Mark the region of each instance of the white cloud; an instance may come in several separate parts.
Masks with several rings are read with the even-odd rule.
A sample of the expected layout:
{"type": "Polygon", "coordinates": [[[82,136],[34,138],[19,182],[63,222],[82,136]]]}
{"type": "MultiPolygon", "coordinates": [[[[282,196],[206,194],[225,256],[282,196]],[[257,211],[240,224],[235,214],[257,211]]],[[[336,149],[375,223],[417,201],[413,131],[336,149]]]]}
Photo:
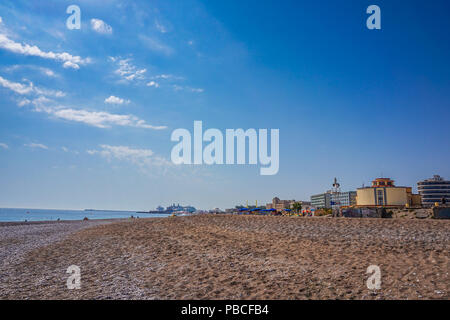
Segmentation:
{"type": "Polygon", "coordinates": [[[57,77],[57,75],[50,69],[42,67],[40,67],[41,72],[45,75],[49,77],[57,77]]]}
{"type": "Polygon", "coordinates": [[[110,60],[116,63],[118,67],[119,68],[115,70],[115,73],[122,77],[122,79],[126,81],[141,80],[145,79],[144,73],[145,74],[147,70],[145,69],[139,69],[131,63],[131,59],[119,59],[121,58],[110,57],[110,60]]]}
{"type": "Polygon", "coordinates": [[[128,104],[132,101],[128,100],[125,100],[121,98],[114,96],[110,96],[109,98],[105,99],[105,101],[104,102],[108,104],[120,104],[120,105],[124,104],[128,104]]]}
{"type": "Polygon", "coordinates": [[[26,65],[23,64],[19,65],[14,65],[7,67],[6,66],[3,70],[10,73],[15,72],[20,69],[27,68],[33,71],[38,71],[42,73],[44,75],[53,78],[60,77],[54,71],[48,68],[38,66],[34,65],[26,65]]]}
{"type": "Polygon", "coordinates": [[[143,120],[133,115],[129,115],[114,114],[102,111],[92,111],[81,109],[76,109],[59,106],[57,107],[50,107],[42,105],[36,105],[33,111],[46,113],[56,118],[64,120],[78,122],[100,128],[109,128],[112,126],[122,126],[158,130],[162,130],[168,128],[165,126],[154,126],[147,123],[143,120]]]}
{"type": "MultiPolygon", "coordinates": [[[[8,145],[4,143],[0,143],[0,148],[7,149],[9,149],[9,146],[8,145]]],[[[1,20],[1,16],[0,18],[1,20]]]]}
{"type": "Polygon", "coordinates": [[[0,18],[0,24],[4,23],[3,22],[1,15],[0,18]]]}
{"type": "Polygon", "coordinates": [[[91,155],[95,155],[97,154],[105,158],[109,161],[113,159],[130,162],[131,163],[137,165],[142,168],[146,168],[154,166],[172,166],[171,162],[159,156],[155,155],[153,151],[149,149],[139,149],[126,146],[114,146],[102,144],[100,146],[100,150],[87,150],[87,153],[91,155]]]}
{"type": "MultiPolygon", "coordinates": [[[[51,106],[53,101],[43,95],[50,95],[54,97],[60,97],[66,95],[60,91],[57,91],[37,88],[31,83],[27,86],[19,83],[15,83],[0,77],[0,85],[5,87],[22,95],[30,93],[39,94],[41,95],[33,100],[23,99],[18,102],[19,108],[31,104],[34,106],[32,111],[46,113],[56,118],[71,121],[84,123],[93,126],[101,128],[108,128],[114,125],[158,130],[162,130],[168,128],[165,126],[154,126],[149,124],[145,121],[133,115],[128,114],[124,115],[111,113],[102,111],[91,111],[83,109],[75,109],[62,106],[51,106]]],[[[129,103],[129,100],[125,100],[112,96],[105,100],[114,101],[123,101],[123,103],[129,103]]]]}
{"type": "Polygon", "coordinates": [[[31,93],[40,95],[56,97],[64,97],[66,94],[63,92],[58,90],[54,90],[37,87],[34,86],[32,82],[29,82],[28,85],[10,81],[0,76],[0,85],[13,91],[21,95],[26,95],[31,93]]]}
{"type": "Polygon", "coordinates": [[[101,149],[100,151],[90,150],[89,153],[92,154],[98,153],[109,157],[113,157],[119,159],[133,159],[146,158],[151,156],[155,153],[149,149],[137,149],[131,148],[127,146],[120,146],[100,145],[101,149]]]}
{"type": "Polygon", "coordinates": [[[39,95],[49,96],[53,97],[58,98],[66,96],[67,95],[63,92],[58,90],[54,90],[36,87],[35,88],[31,82],[31,86],[33,87],[35,93],[39,95]]]}
{"type": "Polygon", "coordinates": [[[26,99],[23,99],[19,101],[18,102],[18,106],[21,107],[26,106],[24,105],[28,105],[32,102],[30,100],[25,98],[26,99]]]}
{"type": "Polygon", "coordinates": [[[65,63],[62,65],[66,68],[71,68],[78,69],[80,65],[85,65],[91,62],[89,57],[84,59],[79,56],[74,56],[66,52],[60,53],[55,53],[51,51],[47,52],[43,51],[37,46],[32,46],[28,44],[22,44],[8,38],[7,34],[0,33],[0,48],[5,49],[14,53],[20,54],[28,56],[35,56],[40,57],[45,59],[49,59],[59,61],[65,63]]]}
{"type": "Polygon", "coordinates": [[[43,96],[41,96],[37,98],[32,100],[31,103],[34,105],[41,105],[43,104],[52,102],[52,100],[47,98],[43,96]]]}
{"type": "Polygon", "coordinates": [[[30,143],[28,144],[24,144],[24,146],[32,148],[36,148],[46,150],[50,149],[45,145],[37,143],[30,143]]]}
{"type": "Polygon", "coordinates": [[[67,61],[63,64],[63,68],[67,69],[70,68],[77,70],[80,68],[78,64],[74,63],[71,61],[67,61]]]}
{"type": "Polygon", "coordinates": [[[112,34],[113,30],[112,27],[103,21],[99,19],[91,19],[91,28],[98,33],[103,34],[112,34]]]}
{"type": "Polygon", "coordinates": [[[14,82],[12,82],[0,76],[0,85],[13,91],[19,94],[24,95],[33,92],[33,87],[29,85],[28,86],[26,85],[14,82]]]}
{"type": "Polygon", "coordinates": [[[159,84],[158,83],[154,81],[149,81],[151,82],[147,83],[147,86],[158,88],[159,86],[159,84]]]}
{"type": "Polygon", "coordinates": [[[160,75],[156,75],[149,78],[152,80],[169,81],[171,82],[185,80],[185,78],[180,76],[178,76],[171,74],[158,74],[160,75]]]}
{"type": "Polygon", "coordinates": [[[179,91],[183,90],[192,92],[196,93],[200,93],[204,92],[204,89],[202,88],[194,88],[186,86],[185,87],[178,85],[173,85],[173,87],[175,91],[179,91]]]}
{"type": "Polygon", "coordinates": [[[157,75],[152,77],[152,79],[163,79],[168,80],[166,79],[171,79],[175,76],[168,74],[160,74],[162,75],[157,75]]]}
{"type": "Polygon", "coordinates": [[[64,152],[68,153],[70,152],[75,154],[79,154],[79,152],[77,151],[71,150],[68,148],[64,146],[61,147],[61,148],[64,152]]]}

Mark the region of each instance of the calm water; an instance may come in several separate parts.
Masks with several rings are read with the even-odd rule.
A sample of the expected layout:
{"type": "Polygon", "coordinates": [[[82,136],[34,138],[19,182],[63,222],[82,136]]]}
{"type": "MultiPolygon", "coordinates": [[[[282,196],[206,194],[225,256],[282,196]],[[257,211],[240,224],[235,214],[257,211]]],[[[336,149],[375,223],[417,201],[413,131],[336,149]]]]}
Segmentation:
{"type": "Polygon", "coordinates": [[[22,209],[0,208],[0,222],[25,221],[50,221],[59,219],[62,220],[81,220],[86,217],[91,220],[94,219],[128,218],[132,216],[141,218],[158,217],[167,217],[167,214],[153,214],[137,213],[133,211],[94,211],[72,210],[39,209],[22,209]]]}

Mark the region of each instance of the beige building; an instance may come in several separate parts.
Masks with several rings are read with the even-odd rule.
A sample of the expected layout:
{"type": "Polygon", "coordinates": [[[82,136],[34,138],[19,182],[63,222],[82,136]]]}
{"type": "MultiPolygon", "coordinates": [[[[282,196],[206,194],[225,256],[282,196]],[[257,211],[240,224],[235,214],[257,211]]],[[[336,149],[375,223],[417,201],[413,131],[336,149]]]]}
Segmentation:
{"type": "Polygon", "coordinates": [[[294,200],[281,200],[277,197],[275,197],[274,199],[273,197],[272,203],[270,203],[266,204],[266,209],[275,209],[278,211],[285,209],[290,209],[291,205],[296,201],[294,200]]]}
{"type": "Polygon", "coordinates": [[[378,178],[372,181],[372,187],[358,188],[357,191],[356,202],[357,206],[370,207],[392,207],[415,206],[420,206],[421,202],[420,194],[412,194],[412,187],[407,187],[395,186],[394,181],[388,178],[378,178]]]}
{"type": "Polygon", "coordinates": [[[277,197],[273,198],[272,203],[270,203],[266,204],[266,209],[274,209],[278,211],[280,211],[284,209],[292,209],[293,204],[296,202],[300,202],[302,205],[302,209],[308,208],[311,206],[311,202],[304,201],[288,200],[281,200],[277,197]]]}

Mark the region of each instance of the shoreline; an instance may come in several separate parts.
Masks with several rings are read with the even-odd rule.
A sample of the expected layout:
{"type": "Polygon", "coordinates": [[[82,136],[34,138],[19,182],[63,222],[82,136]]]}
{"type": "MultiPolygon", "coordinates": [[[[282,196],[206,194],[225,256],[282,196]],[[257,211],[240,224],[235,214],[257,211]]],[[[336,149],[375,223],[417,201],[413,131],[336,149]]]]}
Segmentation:
{"type": "MultiPolygon", "coordinates": [[[[431,217],[423,218],[413,218],[405,216],[403,217],[396,216],[391,218],[382,218],[360,217],[333,217],[329,215],[327,216],[313,216],[309,217],[287,216],[272,216],[275,217],[282,217],[296,219],[352,219],[375,220],[388,220],[386,221],[405,220],[424,221],[431,220],[444,221],[449,219],[436,219],[431,217]]],[[[82,222],[86,220],[81,219],[67,220],[62,219],[58,220],[19,221],[0,221],[0,226],[18,225],[39,224],[82,222]]],[[[152,214],[148,214],[149,216],[144,217],[138,216],[122,218],[89,218],[85,221],[106,221],[117,222],[121,220],[126,221],[136,219],[153,219],[166,218],[172,216],[168,214],[164,217],[151,217],[152,214]]],[[[204,216],[239,216],[262,217],[273,217],[268,215],[249,215],[227,214],[204,214],[198,215],[194,214],[192,215],[188,215],[183,217],[204,216]]]]}
{"type": "Polygon", "coordinates": [[[74,223],[94,221],[105,222],[120,222],[121,220],[126,221],[132,220],[135,219],[150,219],[161,218],[159,217],[147,217],[143,218],[141,217],[137,218],[137,217],[132,218],[128,217],[130,218],[99,218],[100,219],[91,218],[87,220],[80,219],[76,220],[53,220],[31,221],[0,221],[0,227],[4,226],[27,225],[53,224],[64,223],[74,223]]]}

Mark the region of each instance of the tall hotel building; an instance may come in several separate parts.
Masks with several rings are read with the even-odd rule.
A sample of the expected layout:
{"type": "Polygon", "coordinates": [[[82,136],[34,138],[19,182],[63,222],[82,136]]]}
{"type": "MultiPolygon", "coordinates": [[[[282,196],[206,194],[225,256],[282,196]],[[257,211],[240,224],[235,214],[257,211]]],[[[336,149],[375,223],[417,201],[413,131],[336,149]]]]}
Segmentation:
{"type": "Polygon", "coordinates": [[[312,206],[318,209],[327,208],[331,208],[331,192],[327,192],[325,193],[318,194],[310,197],[311,203],[312,206]]]}
{"type": "Polygon", "coordinates": [[[435,202],[441,203],[443,197],[447,201],[445,202],[450,203],[450,181],[447,181],[438,175],[434,175],[433,178],[417,182],[418,187],[418,191],[422,198],[422,206],[432,206],[435,202]]]}
{"type": "Polygon", "coordinates": [[[316,208],[328,208],[337,209],[344,206],[349,206],[356,205],[356,191],[351,191],[345,192],[333,193],[331,190],[324,193],[311,196],[311,205],[316,208]]]}
{"type": "Polygon", "coordinates": [[[339,209],[340,207],[357,205],[356,204],[356,195],[357,195],[356,191],[350,191],[346,192],[341,192],[333,194],[332,193],[331,200],[331,205],[333,209],[339,209]]]}

